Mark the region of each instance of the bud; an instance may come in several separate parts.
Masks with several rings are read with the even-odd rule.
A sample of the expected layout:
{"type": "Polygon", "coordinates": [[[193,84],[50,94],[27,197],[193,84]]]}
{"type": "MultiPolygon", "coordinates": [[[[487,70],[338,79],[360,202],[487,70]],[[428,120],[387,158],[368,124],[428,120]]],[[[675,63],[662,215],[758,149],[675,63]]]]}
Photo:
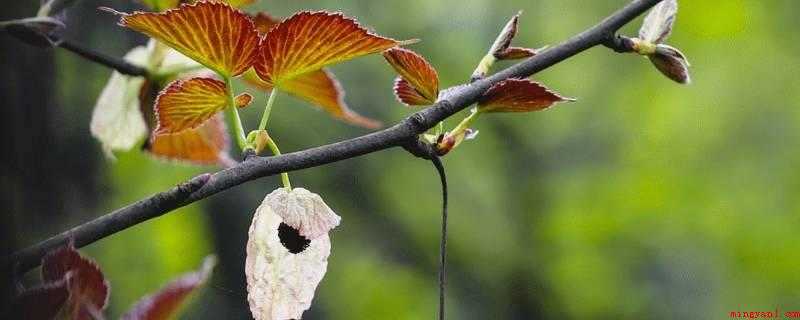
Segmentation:
{"type": "Polygon", "coordinates": [[[271,139],[266,131],[267,130],[254,130],[249,133],[247,137],[247,143],[248,147],[253,149],[255,152],[255,154],[261,154],[265,149],[269,147],[269,140],[271,139]]]}
{"type": "Polygon", "coordinates": [[[442,156],[448,153],[460,145],[464,141],[472,140],[476,138],[479,131],[468,128],[463,129],[465,130],[460,130],[447,133],[436,146],[438,155],[442,156]]]}
{"type": "Polygon", "coordinates": [[[669,78],[681,84],[691,84],[691,79],[688,68],[691,66],[684,54],[675,48],[664,44],[660,44],[656,46],[654,54],[648,56],[653,65],[663,74],[669,78]]]}
{"type": "Polygon", "coordinates": [[[302,188],[291,189],[280,188],[267,195],[255,213],[249,232],[245,270],[249,304],[252,315],[257,320],[300,319],[304,311],[310,307],[316,288],[326,273],[328,257],[330,253],[330,241],[328,232],[339,224],[340,218],[324,202],[320,196],[302,188]]]}
{"type": "Polygon", "coordinates": [[[523,11],[518,11],[506,24],[498,35],[487,53],[479,63],[471,77],[471,81],[475,81],[484,78],[488,73],[492,65],[498,60],[510,60],[527,58],[535,55],[545,48],[534,49],[519,47],[511,47],[511,44],[518,31],[519,18],[523,11]]]}

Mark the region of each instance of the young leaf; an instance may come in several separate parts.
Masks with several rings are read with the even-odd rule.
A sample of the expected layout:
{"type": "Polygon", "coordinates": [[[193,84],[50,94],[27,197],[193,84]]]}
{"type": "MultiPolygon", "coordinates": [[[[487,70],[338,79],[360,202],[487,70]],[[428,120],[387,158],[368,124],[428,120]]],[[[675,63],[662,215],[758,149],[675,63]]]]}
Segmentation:
{"type": "MultiPolygon", "coordinates": [[[[115,71],[100,94],[94,108],[90,125],[92,135],[100,141],[106,154],[113,157],[112,151],[126,151],[132,149],[136,144],[147,136],[147,126],[142,113],[139,108],[139,91],[144,83],[144,78],[127,76],[115,71]]],[[[140,46],[133,49],[125,56],[125,60],[136,65],[146,65],[151,50],[140,46]]]]}
{"type": "Polygon", "coordinates": [[[662,43],[671,33],[678,7],[677,0],[664,0],[655,6],[648,14],[645,18],[642,26],[639,32],[639,38],[647,42],[654,44],[662,43]]]}
{"type": "Polygon", "coordinates": [[[69,291],[67,287],[67,278],[56,282],[50,282],[34,288],[26,290],[14,298],[10,307],[10,314],[4,315],[10,319],[49,320],[56,318],[63,308],[69,296],[69,291]]]}
{"type": "Polygon", "coordinates": [[[403,102],[409,105],[419,105],[420,101],[424,105],[430,105],[434,103],[438,97],[439,91],[438,73],[423,57],[413,51],[401,48],[392,48],[383,53],[384,57],[406,83],[395,83],[395,92],[397,97],[403,102]],[[408,92],[406,84],[415,90],[424,100],[420,100],[419,97],[408,97],[412,93],[408,92]],[[408,102],[402,98],[407,97],[408,102]]]}
{"type": "MultiPolygon", "coordinates": [[[[228,103],[228,95],[225,83],[215,79],[198,77],[183,80],[177,80],[173,82],[161,92],[156,100],[155,109],[158,123],[155,134],[166,134],[177,133],[197,127],[210,118],[227,107],[228,103]]],[[[252,99],[249,95],[243,94],[236,98],[237,107],[246,106],[252,99]]]]}
{"type": "MultiPolygon", "coordinates": [[[[296,97],[305,100],[327,112],[336,118],[352,124],[371,129],[380,127],[381,122],[364,117],[351,110],[344,101],[344,91],[339,82],[331,72],[324,68],[319,70],[300,75],[294,78],[284,81],[281,89],[296,97]]],[[[253,16],[254,23],[260,34],[265,35],[281,21],[264,12],[260,12],[253,16]]],[[[250,70],[244,74],[244,80],[248,83],[263,90],[268,91],[273,89],[273,85],[261,79],[254,71],[250,70]]]]}
{"type": "Polygon", "coordinates": [[[518,47],[511,47],[511,44],[518,30],[519,18],[522,12],[520,11],[510,19],[498,35],[487,53],[481,60],[471,76],[471,81],[475,81],[484,78],[488,73],[492,65],[498,60],[507,60],[527,58],[533,56],[538,53],[538,49],[534,49],[518,47]]]}
{"type": "Polygon", "coordinates": [[[499,59],[499,55],[502,55],[510,46],[512,41],[516,35],[518,28],[519,18],[522,13],[521,10],[511,18],[507,23],[499,34],[490,48],[489,53],[493,55],[499,59]]]}
{"type": "Polygon", "coordinates": [[[172,319],[192,293],[207,281],[216,263],[215,256],[210,256],[204,259],[201,269],[197,271],[185,274],[169,283],[159,291],[153,294],[143,298],[127,313],[121,318],[124,320],[165,320],[172,319]]]}
{"type": "MultiPolygon", "coordinates": [[[[360,115],[348,107],[347,103],[344,100],[345,93],[339,82],[331,72],[323,68],[323,69],[304,74],[289,80],[285,81],[281,89],[320,108],[336,118],[351,124],[371,129],[377,128],[381,126],[380,122],[360,115]]],[[[249,71],[244,74],[243,79],[249,84],[260,89],[267,91],[272,90],[273,86],[259,78],[254,71],[249,71]]]]}
{"type": "Polygon", "coordinates": [[[322,200],[319,196],[301,188],[296,188],[289,191],[283,187],[267,195],[255,214],[249,232],[245,270],[247,280],[248,300],[253,317],[257,320],[288,319],[300,319],[304,311],[310,307],[316,288],[324,276],[327,266],[327,259],[330,253],[330,240],[327,232],[339,224],[340,218],[322,200]]]}
{"type": "Polygon", "coordinates": [[[491,87],[480,99],[478,103],[478,110],[482,112],[526,112],[542,110],[549,107],[558,102],[570,102],[576,100],[563,97],[551,91],[539,83],[524,79],[509,79],[500,82],[491,87]]]}
{"type": "Polygon", "coordinates": [[[346,122],[366,128],[373,129],[377,128],[381,126],[381,122],[360,115],[350,109],[344,99],[345,93],[339,82],[333,74],[325,69],[304,74],[284,82],[281,89],[291,94],[307,101],[321,108],[334,117],[342,120],[346,122]]]}
{"type": "Polygon", "coordinates": [[[272,16],[268,13],[263,11],[251,16],[251,17],[256,28],[260,35],[265,35],[274,27],[278,25],[281,21],[272,16]]]}
{"type": "Polygon", "coordinates": [[[372,34],[358,24],[355,20],[345,17],[340,13],[316,12],[299,12],[275,26],[269,31],[259,47],[260,55],[254,65],[257,74],[268,83],[281,88],[285,81],[306,73],[318,70],[328,65],[334,64],[372,53],[376,53],[401,44],[401,42],[372,34]]]}
{"type": "Polygon", "coordinates": [[[107,305],[109,293],[109,285],[100,269],[93,261],[80,255],[73,246],[69,245],[51,252],[42,259],[42,280],[46,283],[52,283],[66,280],[69,293],[69,297],[62,311],[67,313],[69,319],[84,320],[95,319],[107,305]]]}
{"type": "Polygon", "coordinates": [[[121,13],[120,25],[133,29],[146,34],[163,42],[176,50],[210,68],[224,77],[236,76],[249,69],[258,53],[259,38],[253,23],[248,16],[224,3],[213,1],[201,1],[194,4],[183,4],[179,8],[169,10],[163,13],[135,12],[131,14],[121,13]]]}
{"type": "Polygon", "coordinates": [[[658,44],[654,54],[647,56],[653,64],[662,74],[675,81],[682,84],[691,84],[691,79],[688,68],[690,67],[690,64],[682,52],[675,48],[664,44],[658,44]]]}
{"type": "Polygon", "coordinates": [[[408,106],[425,106],[433,104],[435,102],[421,95],[410,83],[401,77],[399,76],[395,78],[393,89],[396,99],[400,102],[408,106]]]}
{"type": "Polygon", "coordinates": [[[231,162],[228,156],[228,152],[230,148],[230,141],[228,137],[228,133],[221,112],[194,129],[190,129],[176,134],[155,134],[145,146],[145,150],[158,158],[162,158],[199,165],[210,165],[221,164],[225,165],[231,162]]]}

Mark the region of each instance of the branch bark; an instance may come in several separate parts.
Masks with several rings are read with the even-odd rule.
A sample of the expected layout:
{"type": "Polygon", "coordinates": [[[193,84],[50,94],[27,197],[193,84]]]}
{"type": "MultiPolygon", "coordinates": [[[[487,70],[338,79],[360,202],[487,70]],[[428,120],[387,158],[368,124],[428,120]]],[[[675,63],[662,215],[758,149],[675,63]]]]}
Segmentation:
{"type": "Polygon", "coordinates": [[[495,83],[510,78],[528,77],[597,45],[615,44],[616,32],[623,26],[662,0],[634,0],[589,29],[535,56],[484,79],[450,88],[436,104],[412,115],[390,128],[336,143],[271,157],[249,157],[238,165],[212,174],[201,175],[172,189],[136,202],[14,253],[4,263],[13,263],[16,272],[25,272],[38,266],[42,257],[49,251],[73,240],[75,247],[82,247],[130,227],[251,180],[280,173],[319,166],[394,147],[405,147],[418,143],[417,137],[443,120],[475,103],[480,96],[495,83]]]}
{"type": "Polygon", "coordinates": [[[122,59],[106,55],[88,48],[66,39],[53,39],[57,46],[74,53],[86,59],[115,70],[125,75],[148,77],[148,71],[144,68],[130,63],[122,59]]]}

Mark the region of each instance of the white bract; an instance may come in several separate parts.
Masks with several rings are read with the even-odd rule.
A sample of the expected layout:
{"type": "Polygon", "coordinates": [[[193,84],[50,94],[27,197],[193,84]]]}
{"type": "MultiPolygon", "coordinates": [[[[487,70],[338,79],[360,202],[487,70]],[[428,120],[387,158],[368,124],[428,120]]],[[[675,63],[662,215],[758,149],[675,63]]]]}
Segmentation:
{"type": "Polygon", "coordinates": [[[654,7],[645,18],[642,26],[639,31],[639,38],[653,44],[658,44],[663,42],[671,34],[678,7],[677,0],[664,0],[654,7]]]}
{"type": "MultiPolygon", "coordinates": [[[[144,77],[128,76],[114,71],[99,97],[94,108],[90,125],[91,134],[100,141],[105,152],[109,157],[113,158],[113,151],[127,151],[133,148],[148,135],[148,127],[141,110],[140,99],[140,94],[145,81],[144,77]]],[[[159,44],[154,40],[150,40],[147,47],[141,46],[135,47],[123,57],[129,63],[146,68],[154,75],[175,73],[176,76],[185,76],[187,72],[201,69],[199,64],[181,54],[176,51],[159,44]]]]}
{"type": "MultiPolygon", "coordinates": [[[[94,108],[90,125],[91,134],[98,139],[107,155],[113,157],[112,151],[119,150],[127,151],[131,149],[142,139],[147,136],[147,125],[140,109],[139,92],[144,82],[142,77],[127,76],[114,71],[99,97],[94,108]]],[[[146,47],[138,46],[125,55],[125,60],[136,65],[144,65],[148,59],[149,51],[146,47]]]]}
{"type": "Polygon", "coordinates": [[[339,224],[341,218],[331,210],[318,195],[301,188],[292,189],[280,188],[267,195],[256,211],[249,232],[245,270],[247,280],[248,300],[253,317],[258,320],[300,319],[304,311],[310,307],[316,288],[326,273],[328,257],[330,253],[330,241],[328,232],[339,224]]]}

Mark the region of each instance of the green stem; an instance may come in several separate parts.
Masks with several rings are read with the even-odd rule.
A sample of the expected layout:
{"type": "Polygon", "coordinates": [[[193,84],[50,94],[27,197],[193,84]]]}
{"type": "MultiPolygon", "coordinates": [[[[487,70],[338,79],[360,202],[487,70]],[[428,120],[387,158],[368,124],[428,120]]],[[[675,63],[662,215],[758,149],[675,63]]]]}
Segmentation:
{"type": "Polygon", "coordinates": [[[435,130],[435,134],[438,136],[444,133],[444,121],[440,121],[437,125],[435,130]]]}
{"type": "Polygon", "coordinates": [[[273,87],[271,91],[260,122],[258,129],[261,130],[265,130],[266,128],[267,123],[269,119],[272,108],[278,92],[277,88],[273,87]]]}
{"type": "Polygon", "coordinates": [[[497,60],[491,52],[485,55],[481,60],[477,66],[471,77],[472,81],[485,78],[492,66],[497,60]]]}
{"type": "MultiPolygon", "coordinates": [[[[269,136],[267,140],[267,142],[268,146],[274,155],[281,155],[281,153],[277,145],[271,136],[269,136]]],[[[283,185],[286,189],[290,191],[292,189],[288,174],[288,173],[284,172],[282,173],[281,174],[281,178],[283,185]]]]}
{"type": "Polygon", "coordinates": [[[451,134],[459,133],[469,128],[472,124],[479,116],[482,112],[480,110],[476,109],[477,110],[472,111],[472,113],[461,121],[451,132],[451,134]]]}
{"type": "MultiPolygon", "coordinates": [[[[273,87],[271,91],[260,122],[258,129],[262,131],[265,130],[271,113],[272,108],[276,99],[278,92],[277,88],[273,87]]],[[[267,144],[270,149],[274,155],[281,155],[281,153],[277,145],[277,144],[271,136],[267,135],[267,144]]],[[[281,178],[283,185],[286,189],[290,191],[292,189],[288,174],[287,172],[281,173],[281,178]]]]}
{"type": "Polygon", "coordinates": [[[229,125],[233,127],[237,142],[240,148],[243,150],[247,148],[247,141],[245,135],[243,126],[238,111],[235,101],[231,79],[230,77],[225,77],[225,81],[228,94],[228,107],[227,109],[229,125]]]}

